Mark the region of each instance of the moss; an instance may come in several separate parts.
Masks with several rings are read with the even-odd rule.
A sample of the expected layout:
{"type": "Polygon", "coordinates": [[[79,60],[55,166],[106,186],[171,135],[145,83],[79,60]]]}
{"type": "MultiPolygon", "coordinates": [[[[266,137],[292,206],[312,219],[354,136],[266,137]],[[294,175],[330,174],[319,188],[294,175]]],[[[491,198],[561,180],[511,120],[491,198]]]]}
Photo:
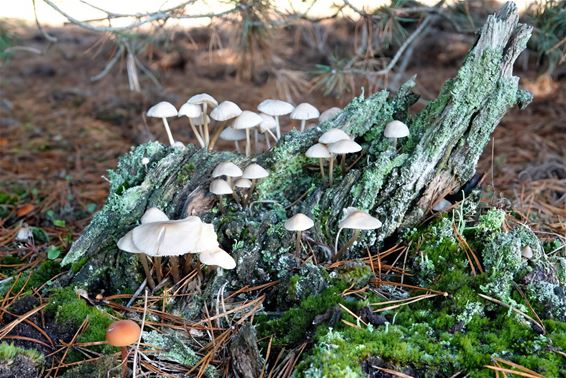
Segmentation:
{"type": "Polygon", "coordinates": [[[11,288],[12,292],[19,292],[20,290],[29,291],[44,285],[49,286],[51,279],[61,272],[61,268],[58,262],[51,260],[45,260],[34,269],[29,269],[23,273],[23,275],[18,278],[16,276],[16,282],[12,285],[3,285],[0,289],[0,293],[4,294],[7,290],[11,288]]]}
{"type": "Polygon", "coordinates": [[[13,343],[1,342],[0,345],[0,363],[8,363],[12,360],[18,355],[22,355],[30,359],[34,364],[39,366],[44,363],[44,357],[42,353],[34,349],[28,349],[15,346],[13,343]]]}
{"type": "MultiPolygon", "coordinates": [[[[49,297],[49,304],[46,308],[46,313],[54,317],[55,322],[62,327],[70,327],[76,331],[82,324],[85,319],[88,320],[88,325],[78,338],[78,342],[92,342],[105,340],[106,330],[112,321],[108,313],[88,304],[76,294],[74,290],[70,288],[63,288],[52,291],[49,297]]],[[[94,348],[106,353],[110,353],[116,350],[116,348],[106,345],[94,348]]]]}

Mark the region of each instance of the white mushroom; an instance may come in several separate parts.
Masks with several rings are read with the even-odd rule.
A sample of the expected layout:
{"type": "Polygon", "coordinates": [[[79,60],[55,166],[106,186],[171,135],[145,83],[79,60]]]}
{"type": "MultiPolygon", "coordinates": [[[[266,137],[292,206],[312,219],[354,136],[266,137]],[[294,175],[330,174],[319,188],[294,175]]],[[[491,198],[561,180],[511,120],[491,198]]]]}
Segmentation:
{"type": "Polygon", "coordinates": [[[181,106],[178,112],[178,117],[185,116],[189,119],[189,124],[197,140],[201,147],[204,147],[204,142],[203,137],[197,130],[192,120],[199,117],[203,114],[201,106],[194,104],[186,103],[181,106]]]}
{"type": "Polygon", "coordinates": [[[301,239],[302,239],[301,235],[302,231],[312,228],[314,224],[313,220],[304,214],[298,213],[292,217],[286,220],[284,226],[286,230],[296,232],[296,255],[300,258],[301,244],[301,239]]]}
{"type": "Polygon", "coordinates": [[[308,103],[301,103],[291,112],[290,117],[291,119],[300,120],[301,124],[300,131],[304,131],[306,122],[308,120],[315,119],[319,117],[320,113],[314,106],[308,103]]]}
{"type": "Polygon", "coordinates": [[[199,259],[202,264],[210,266],[217,266],[223,269],[233,269],[236,267],[236,263],[234,259],[226,252],[220,248],[216,248],[208,251],[203,252],[199,254],[199,259]]]}
{"type": "Polygon", "coordinates": [[[187,100],[187,103],[194,104],[202,106],[203,118],[204,123],[204,138],[205,146],[208,150],[209,140],[210,139],[208,125],[209,122],[208,117],[204,117],[207,115],[207,110],[208,108],[212,109],[218,106],[218,101],[208,94],[204,93],[198,94],[193,96],[187,100]]]}
{"type": "Polygon", "coordinates": [[[335,254],[334,261],[338,261],[348,249],[356,241],[359,236],[360,230],[373,230],[381,227],[382,223],[376,218],[363,211],[353,207],[349,207],[343,210],[344,214],[344,218],[339,223],[339,230],[336,237],[335,244],[335,254]],[[338,248],[339,235],[344,228],[355,230],[352,236],[348,241],[339,251],[338,248]]]}
{"type": "Polygon", "coordinates": [[[328,149],[332,154],[337,155],[342,155],[342,174],[345,174],[346,172],[345,158],[346,154],[355,153],[361,151],[362,147],[357,143],[351,140],[341,140],[336,142],[329,145],[328,149]]]}
{"type": "MultiPolygon", "coordinates": [[[[238,117],[242,112],[239,106],[233,102],[229,101],[223,101],[210,113],[210,117],[219,123],[222,123],[234,118],[238,117]]],[[[224,128],[221,124],[217,129],[210,142],[210,149],[214,149],[213,148],[216,142],[224,128]]]]}
{"type": "Polygon", "coordinates": [[[177,117],[177,111],[175,107],[170,102],[163,101],[151,107],[146,113],[148,117],[161,118],[163,123],[171,146],[173,146],[175,142],[168,124],[167,119],[169,117],[177,117]]]}
{"type": "Polygon", "coordinates": [[[223,199],[222,195],[232,194],[233,192],[232,188],[231,187],[228,183],[228,182],[222,179],[216,179],[211,182],[209,189],[210,192],[218,196],[219,198],[219,207],[221,212],[225,211],[224,210],[223,199]]]}
{"type": "Polygon", "coordinates": [[[394,148],[396,148],[397,139],[406,137],[410,135],[409,129],[406,124],[397,120],[395,120],[388,123],[385,128],[384,133],[384,137],[392,139],[394,148]]]}
{"type": "Polygon", "coordinates": [[[319,163],[321,174],[323,178],[325,177],[324,170],[323,159],[330,159],[332,156],[327,146],[321,143],[317,143],[309,148],[305,153],[305,156],[311,158],[319,158],[319,163]]]}
{"type": "Polygon", "coordinates": [[[293,105],[287,102],[280,100],[270,99],[266,99],[259,104],[257,108],[260,112],[267,114],[274,117],[277,125],[276,130],[277,139],[281,139],[281,130],[279,120],[279,116],[285,115],[291,113],[295,107],[293,105]]]}
{"type": "Polygon", "coordinates": [[[337,107],[331,107],[325,111],[320,114],[319,119],[320,123],[322,123],[334,118],[340,113],[342,112],[342,109],[337,107]]]}
{"type": "MultiPolygon", "coordinates": [[[[237,152],[241,152],[240,150],[239,141],[245,140],[246,138],[246,132],[243,130],[236,130],[231,127],[227,127],[222,130],[222,131],[219,136],[220,139],[227,141],[233,141],[237,152]]],[[[214,145],[211,146],[214,147],[214,145]]]]}
{"type": "Polygon", "coordinates": [[[250,157],[251,153],[251,143],[249,131],[258,125],[262,122],[262,118],[256,113],[246,110],[241,113],[234,121],[232,127],[237,130],[241,129],[245,130],[246,134],[246,156],[250,157]]]}

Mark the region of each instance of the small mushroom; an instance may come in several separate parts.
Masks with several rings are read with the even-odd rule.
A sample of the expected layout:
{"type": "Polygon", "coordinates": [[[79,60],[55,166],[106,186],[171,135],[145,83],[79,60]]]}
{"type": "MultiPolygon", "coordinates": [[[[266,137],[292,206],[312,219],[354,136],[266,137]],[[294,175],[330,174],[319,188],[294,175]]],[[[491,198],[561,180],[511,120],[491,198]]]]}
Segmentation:
{"type": "Polygon", "coordinates": [[[528,259],[532,259],[533,257],[533,252],[531,247],[527,245],[521,250],[521,254],[523,258],[528,259]]]}
{"type": "Polygon", "coordinates": [[[175,142],[172,135],[167,119],[169,117],[176,117],[178,113],[175,107],[170,102],[163,101],[151,107],[146,113],[148,117],[161,118],[163,123],[171,146],[173,146],[175,142]]]}
{"type": "Polygon", "coordinates": [[[331,107],[325,111],[320,114],[319,119],[320,123],[321,123],[325,122],[334,118],[340,113],[342,112],[342,109],[338,107],[331,107]]]}
{"type": "Polygon", "coordinates": [[[208,149],[210,139],[208,126],[209,122],[209,118],[207,116],[207,109],[210,108],[212,109],[218,106],[218,101],[208,94],[204,93],[198,94],[193,96],[187,100],[187,103],[199,105],[202,107],[203,118],[204,132],[204,137],[205,147],[208,149]]]}
{"type": "Polygon", "coordinates": [[[353,207],[349,207],[343,210],[344,214],[344,218],[339,223],[339,230],[336,237],[335,244],[335,254],[334,261],[340,260],[345,252],[352,246],[359,236],[361,230],[373,230],[381,227],[382,223],[376,218],[363,211],[353,207]],[[339,235],[344,228],[354,230],[352,237],[348,241],[339,251],[338,249],[339,235]]]}
{"type": "Polygon", "coordinates": [[[110,324],[106,332],[106,340],[109,345],[120,348],[121,352],[122,367],[121,371],[122,378],[127,377],[127,347],[138,342],[141,334],[141,329],[137,323],[131,320],[119,320],[110,324]]]}
{"type": "Polygon", "coordinates": [[[234,259],[226,252],[220,248],[216,248],[211,250],[205,251],[199,254],[199,259],[202,264],[209,266],[217,266],[223,269],[233,269],[236,267],[236,263],[234,259]]]}
{"type": "Polygon", "coordinates": [[[396,149],[397,139],[406,137],[410,135],[409,130],[406,124],[397,120],[395,120],[388,123],[385,128],[384,133],[384,137],[392,139],[394,149],[396,149]]]}
{"type": "Polygon", "coordinates": [[[256,163],[252,163],[245,168],[243,172],[242,178],[248,179],[252,181],[252,186],[250,189],[250,195],[251,195],[256,185],[257,180],[268,177],[270,173],[262,167],[256,163]]]}
{"type": "MultiPolygon", "coordinates": [[[[350,136],[343,131],[339,129],[335,128],[331,128],[324,133],[320,136],[318,142],[327,145],[338,142],[342,140],[350,140],[350,136]]],[[[334,155],[332,154],[330,158],[329,169],[329,184],[332,185],[333,183],[333,175],[334,155]]]]}
{"type": "Polygon", "coordinates": [[[204,148],[204,142],[203,137],[197,130],[192,120],[199,117],[202,115],[202,110],[201,106],[194,104],[186,103],[181,106],[178,112],[178,117],[185,116],[189,119],[189,124],[200,146],[204,148]]]}
{"type": "Polygon", "coordinates": [[[295,251],[297,256],[300,257],[301,246],[302,242],[302,231],[308,230],[314,226],[313,220],[304,214],[298,213],[286,220],[284,226],[286,230],[296,232],[296,249],[295,251]]]}
{"type": "Polygon", "coordinates": [[[258,114],[262,118],[262,122],[258,126],[256,132],[256,137],[258,129],[261,134],[266,134],[265,138],[267,145],[267,149],[271,148],[271,144],[269,140],[269,135],[276,144],[277,138],[275,134],[270,130],[277,129],[277,124],[275,120],[272,116],[262,113],[258,114]]]}
{"type": "Polygon", "coordinates": [[[320,116],[320,112],[312,105],[308,103],[300,103],[290,114],[290,119],[300,120],[301,124],[300,131],[304,131],[306,122],[307,120],[314,119],[318,118],[320,116]]]}
{"type": "Polygon", "coordinates": [[[340,140],[340,141],[333,143],[328,146],[328,150],[335,155],[341,155],[342,157],[341,163],[342,167],[342,173],[345,174],[346,172],[345,158],[346,154],[355,153],[361,151],[362,147],[357,143],[351,140],[340,140]]]}
{"type": "Polygon", "coordinates": [[[226,176],[228,184],[231,185],[232,178],[241,177],[243,173],[241,169],[233,163],[229,161],[225,161],[218,164],[214,169],[212,173],[212,178],[217,178],[221,176],[226,176]]]}
{"type": "MultiPolygon", "coordinates": [[[[225,122],[231,119],[238,117],[242,112],[239,106],[233,102],[229,101],[223,101],[210,113],[210,117],[216,121],[220,123],[225,122]]],[[[217,128],[217,129],[211,140],[210,145],[210,150],[216,143],[216,142],[224,128],[221,126],[217,128]]]]}
{"type": "Polygon", "coordinates": [[[319,163],[321,174],[323,178],[325,177],[323,159],[330,159],[332,156],[327,146],[321,143],[317,143],[309,148],[305,153],[305,156],[311,158],[319,158],[319,163]]]}
{"type": "Polygon", "coordinates": [[[257,114],[248,110],[244,111],[235,119],[232,127],[237,130],[241,129],[245,130],[246,134],[246,156],[250,157],[251,153],[251,149],[250,130],[258,125],[262,122],[262,118],[257,114]]]}
{"type": "MultiPolygon", "coordinates": [[[[241,152],[239,142],[246,139],[246,134],[244,130],[236,130],[231,127],[225,127],[219,135],[219,139],[227,141],[233,141],[237,152],[241,152]]],[[[211,149],[213,149],[215,145],[214,143],[211,143],[211,149]]]]}
{"type": "MultiPolygon", "coordinates": [[[[252,181],[248,179],[244,178],[239,178],[239,179],[235,181],[234,186],[235,188],[244,190],[246,189],[250,189],[252,186],[252,181]]],[[[249,196],[244,193],[242,196],[243,203],[245,204],[249,196]]]]}
{"type": "Polygon", "coordinates": [[[277,125],[276,129],[276,133],[277,139],[281,139],[281,130],[279,120],[279,116],[285,115],[291,113],[295,107],[293,105],[287,102],[280,100],[270,99],[266,99],[258,105],[257,109],[261,112],[274,117],[277,125]]]}
{"type": "Polygon", "coordinates": [[[220,210],[222,212],[224,212],[223,195],[232,194],[233,192],[232,188],[225,180],[221,179],[215,179],[210,183],[209,191],[219,197],[218,201],[220,210]]]}

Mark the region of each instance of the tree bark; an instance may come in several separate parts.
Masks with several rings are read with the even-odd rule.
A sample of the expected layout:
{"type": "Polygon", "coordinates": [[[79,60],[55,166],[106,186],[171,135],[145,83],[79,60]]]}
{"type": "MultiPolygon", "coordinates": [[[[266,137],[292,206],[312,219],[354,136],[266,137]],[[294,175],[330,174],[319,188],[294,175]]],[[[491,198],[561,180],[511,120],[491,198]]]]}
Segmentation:
{"type": "Polygon", "coordinates": [[[138,146],[120,159],[117,169],[110,172],[110,194],[104,207],[72,246],[62,263],[74,266],[67,279],[85,286],[106,286],[107,292],[132,288],[138,285],[136,260],[126,253],[117,250],[116,241],[135,226],[146,209],[155,205],[174,219],[194,214],[215,225],[222,247],[235,257],[237,265],[231,284],[255,284],[281,278],[289,271],[299,268],[300,262],[293,254],[292,234],[283,229],[283,221],[297,212],[308,214],[315,222],[315,227],[305,233],[320,262],[331,249],[343,208],[352,206],[365,210],[382,220],[383,228],[364,233],[349,251],[350,255],[367,254],[365,247],[379,248],[388,237],[423,220],[436,201],[457,190],[474,176],[477,162],[493,131],[506,112],[514,105],[526,106],[532,96],[518,87],[519,79],[512,74],[512,66],[531,35],[531,27],[519,23],[515,4],[507,3],[496,15],[490,16],[456,76],[445,83],[438,97],[413,116],[408,110],[419,98],[411,91],[415,78],[404,84],[394,97],[384,90],[368,97],[358,96],[335,118],[305,132],[291,131],[270,150],[253,158],[271,172],[270,176],[259,183],[247,209],[227,198],[225,214],[219,214],[216,197],[207,192],[212,170],[220,161],[229,160],[244,168],[252,159],[232,152],[210,152],[190,146],[184,149],[170,147],[154,142],[138,146]],[[333,127],[342,129],[363,146],[362,152],[348,158],[347,165],[351,167],[345,175],[336,170],[333,184],[328,186],[317,170],[318,162],[305,157],[303,152],[317,141],[322,132],[333,127]],[[385,125],[395,118],[409,125],[411,136],[397,141],[397,150],[383,135],[385,125]],[[145,157],[150,159],[147,172],[140,161],[145,157]],[[116,268],[125,273],[116,276],[116,268]]]}

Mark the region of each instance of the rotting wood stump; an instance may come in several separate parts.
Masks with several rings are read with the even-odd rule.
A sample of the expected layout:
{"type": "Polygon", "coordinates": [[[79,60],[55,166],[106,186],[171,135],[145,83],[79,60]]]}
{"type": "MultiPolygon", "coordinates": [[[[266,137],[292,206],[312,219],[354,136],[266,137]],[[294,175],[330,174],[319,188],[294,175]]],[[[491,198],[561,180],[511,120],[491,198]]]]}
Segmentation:
{"type": "MultiPolygon", "coordinates": [[[[71,247],[62,264],[73,267],[62,282],[95,290],[104,289],[109,293],[135,289],[140,284],[142,271],[133,255],[119,251],[115,242],[135,226],[146,209],[155,205],[174,220],[192,213],[215,225],[222,248],[233,255],[238,264],[236,270],[208,282],[217,288],[219,278],[233,287],[259,284],[277,279],[286,280],[294,270],[309,275],[316,266],[304,267],[294,255],[293,235],[283,228],[283,221],[297,212],[308,214],[315,222],[315,227],[307,232],[305,238],[320,262],[329,257],[343,208],[353,206],[367,211],[383,221],[383,228],[368,233],[348,251],[351,256],[366,254],[366,246],[373,252],[399,230],[419,223],[436,201],[457,190],[474,176],[477,162],[496,126],[507,111],[515,105],[526,107],[532,96],[518,87],[519,79],[512,74],[513,65],[529,39],[532,27],[518,23],[519,17],[514,3],[507,3],[496,15],[490,16],[455,77],[446,82],[437,98],[416,114],[410,114],[409,109],[419,97],[410,91],[415,83],[413,79],[403,85],[396,95],[381,91],[367,98],[357,97],[336,117],[304,132],[290,131],[270,150],[252,158],[229,152],[207,152],[190,145],[185,148],[174,148],[155,142],[137,146],[121,158],[117,168],[109,173],[110,193],[105,205],[71,247]],[[216,198],[208,192],[212,169],[223,160],[231,160],[242,168],[254,160],[270,171],[270,176],[258,184],[249,207],[244,208],[230,199],[223,214],[218,210],[216,198]],[[348,172],[336,170],[334,183],[329,188],[316,169],[318,162],[305,157],[304,153],[325,130],[336,127],[344,130],[363,146],[362,152],[347,159],[348,172]],[[385,124],[397,118],[409,125],[411,136],[397,142],[397,149],[383,135],[385,124]],[[142,163],[142,157],[151,160],[146,169],[142,163]]],[[[313,274],[312,289],[316,293],[317,279],[313,274]]]]}

